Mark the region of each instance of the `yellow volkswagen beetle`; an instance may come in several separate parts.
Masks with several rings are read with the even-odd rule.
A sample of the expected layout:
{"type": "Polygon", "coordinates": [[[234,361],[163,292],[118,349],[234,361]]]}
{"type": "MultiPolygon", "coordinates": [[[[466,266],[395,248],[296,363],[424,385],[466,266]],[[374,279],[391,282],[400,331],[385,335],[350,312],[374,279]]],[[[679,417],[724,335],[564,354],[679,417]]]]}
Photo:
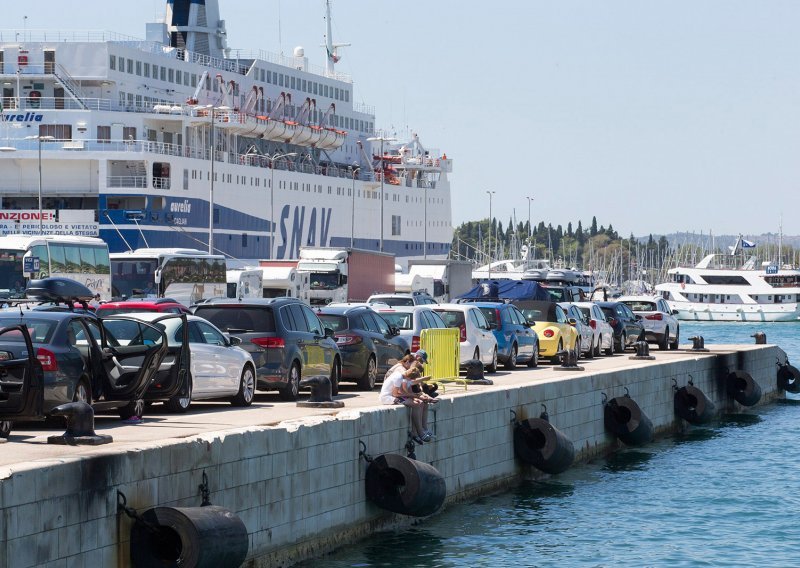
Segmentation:
{"type": "Polygon", "coordinates": [[[549,357],[553,363],[558,363],[557,353],[564,349],[574,350],[579,349],[577,343],[579,335],[575,327],[576,320],[568,318],[563,308],[554,302],[540,301],[520,301],[514,303],[525,316],[528,322],[532,324],[539,340],[539,351],[541,357],[549,357]]]}

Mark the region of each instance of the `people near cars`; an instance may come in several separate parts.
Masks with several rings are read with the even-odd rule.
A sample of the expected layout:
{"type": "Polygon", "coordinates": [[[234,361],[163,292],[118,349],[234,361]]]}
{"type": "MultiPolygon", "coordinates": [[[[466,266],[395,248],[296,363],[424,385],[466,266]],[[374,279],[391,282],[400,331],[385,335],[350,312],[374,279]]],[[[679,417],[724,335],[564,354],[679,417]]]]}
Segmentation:
{"type": "Polygon", "coordinates": [[[414,392],[412,386],[417,383],[421,376],[421,368],[413,362],[411,367],[405,370],[398,369],[387,378],[383,383],[379,398],[381,404],[401,404],[409,407],[411,414],[411,428],[412,440],[419,445],[431,441],[434,434],[427,428],[428,405],[436,402],[436,400],[421,392],[414,392]]]}

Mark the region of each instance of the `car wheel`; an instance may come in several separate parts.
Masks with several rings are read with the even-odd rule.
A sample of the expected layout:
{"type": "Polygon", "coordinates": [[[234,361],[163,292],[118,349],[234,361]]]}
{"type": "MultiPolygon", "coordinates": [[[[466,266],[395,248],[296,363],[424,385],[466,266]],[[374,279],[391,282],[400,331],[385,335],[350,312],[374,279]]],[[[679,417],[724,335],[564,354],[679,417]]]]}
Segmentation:
{"type": "Polygon", "coordinates": [[[164,405],[167,410],[174,413],[185,413],[191,405],[191,397],[193,389],[192,381],[190,376],[187,382],[187,392],[185,396],[175,396],[166,401],[164,405]]]}
{"type": "Polygon", "coordinates": [[[661,341],[659,341],[658,346],[660,350],[667,350],[669,347],[669,328],[667,327],[661,339],[661,341]]]}
{"type": "Polygon", "coordinates": [[[505,369],[510,370],[514,369],[517,365],[517,359],[518,351],[517,346],[515,343],[512,347],[511,352],[507,360],[504,365],[505,369]]]}
{"type": "Polygon", "coordinates": [[[609,347],[604,349],[604,354],[607,356],[612,356],[614,352],[614,341],[613,334],[609,341],[609,347]]]}
{"type": "Polygon", "coordinates": [[[594,355],[597,357],[601,356],[602,340],[602,336],[598,337],[598,341],[595,345],[595,350],[594,355]]]}
{"type": "Polygon", "coordinates": [[[579,336],[576,340],[575,345],[576,358],[579,360],[582,356],[582,343],[580,338],[579,336]]]}
{"type": "Polygon", "coordinates": [[[494,373],[496,372],[498,367],[497,360],[498,357],[497,352],[497,348],[495,348],[492,353],[492,358],[487,370],[488,373],[494,373]]]}
{"type": "Polygon", "coordinates": [[[587,351],[586,358],[589,359],[593,359],[595,355],[595,351],[596,349],[594,343],[593,337],[592,337],[589,350],[587,351]]]}
{"type": "Polygon", "coordinates": [[[556,364],[560,363],[558,353],[562,351],[563,349],[563,344],[561,339],[559,339],[558,348],[557,346],[556,354],[551,357],[551,363],[556,364]]]}
{"type": "Polygon", "coordinates": [[[331,392],[332,396],[337,396],[339,393],[339,383],[341,376],[341,363],[338,358],[335,358],[331,372],[330,378],[331,388],[331,392]]]}
{"type": "Polygon", "coordinates": [[[280,389],[279,393],[282,399],[288,401],[293,401],[297,400],[299,392],[300,374],[300,368],[299,363],[293,362],[287,374],[286,386],[280,389]]]}
{"type": "Polygon", "coordinates": [[[528,368],[533,368],[538,367],[539,361],[539,347],[537,342],[534,347],[533,353],[527,364],[528,368]]]}
{"type": "Polygon", "coordinates": [[[0,421],[0,438],[7,439],[10,435],[12,428],[12,421],[0,421]]]}
{"type": "Polygon", "coordinates": [[[119,408],[118,413],[121,419],[125,420],[135,416],[138,417],[143,417],[145,406],[144,400],[138,399],[129,401],[126,405],[119,408]]]}
{"type": "Polygon", "coordinates": [[[676,334],[674,339],[670,345],[670,349],[673,350],[677,350],[679,346],[679,328],[676,329],[676,334]]]}
{"type": "Polygon", "coordinates": [[[366,366],[364,374],[357,382],[358,388],[365,391],[371,391],[375,386],[377,379],[377,373],[378,373],[376,360],[374,355],[370,355],[366,366]]]}
{"type": "Polygon", "coordinates": [[[255,392],[255,375],[253,369],[248,365],[243,369],[240,381],[239,390],[235,396],[231,399],[231,405],[239,407],[246,407],[251,405],[253,401],[255,392]]]}
{"type": "Polygon", "coordinates": [[[91,391],[85,378],[81,378],[77,383],[73,397],[73,402],[81,401],[91,405],[92,401],[91,391]]]}
{"type": "Polygon", "coordinates": [[[622,331],[618,342],[615,342],[614,349],[615,353],[623,353],[625,349],[626,345],[626,333],[622,331]]]}

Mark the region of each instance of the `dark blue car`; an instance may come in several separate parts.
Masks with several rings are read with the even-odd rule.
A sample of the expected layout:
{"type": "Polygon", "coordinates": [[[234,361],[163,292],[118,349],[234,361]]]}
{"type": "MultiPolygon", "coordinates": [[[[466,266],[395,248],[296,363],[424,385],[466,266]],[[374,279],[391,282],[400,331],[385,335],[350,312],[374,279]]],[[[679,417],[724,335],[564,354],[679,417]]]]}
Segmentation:
{"type": "Polygon", "coordinates": [[[471,304],[479,308],[489,323],[497,341],[498,349],[498,361],[502,363],[506,369],[514,369],[518,363],[524,363],[531,367],[537,367],[539,354],[538,336],[521,312],[512,304],[501,302],[472,302],[471,304]]]}

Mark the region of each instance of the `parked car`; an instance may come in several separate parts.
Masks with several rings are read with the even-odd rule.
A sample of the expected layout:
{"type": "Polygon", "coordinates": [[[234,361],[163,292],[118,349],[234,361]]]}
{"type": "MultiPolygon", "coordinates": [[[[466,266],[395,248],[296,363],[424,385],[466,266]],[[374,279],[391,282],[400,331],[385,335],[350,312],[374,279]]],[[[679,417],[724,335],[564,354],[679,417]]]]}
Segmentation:
{"type": "Polygon", "coordinates": [[[569,322],[575,321],[573,325],[578,333],[576,349],[578,353],[578,357],[584,356],[587,358],[593,358],[595,353],[594,336],[593,331],[584,315],[578,307],[571,303],[567,302],[558,303],[565,311],[569,322]]]}
{"type": "MultiPolygon", "coordinates": [[[[173,412],[185,412],[193,401],[207,399],[227,399],[235,406],[249,406],[253,401],[255,389],[255,365],[250,354],[239,346],[241,340],[237,337],[228,338],[214,325],[202,318],[192,315],[177,317],[156,312],[130,314],[130,318],[151,323],[166,333],[168,345],[176,351],[188,342],[190,355],[189,378],[187,392],[172,397],[165,402],[166,407],[173,412]]],[[[117,338],[132,335],[132,320],[109,319],[104,321],[105,325],[117,338]]]]}
{"type": "Polygon", "coordinates": [[[679,323],[675,316],[676,312],[671,309],[666,300],[658,296],[622,296],[617,300],[628,306],[634,314],[641,316],[644,327],[646,341],[658,344],[660,350],[677,349],[679,342],[679,323]]]}
{"type": "Polygon", "coordinates": [[[332,330],[342,358],[342,372],[341,379],[355,380],[361,390],[372,390],[379,376],[383,377],[387,370],[398,362],[410,349],[406,340],[400,336],[400,331],[367,306],[343,307],[331,307],[325,306],[315,310],[324,327],[332,330]]]}
{"type": "Polygon", "coordinates": [[[614,301],[612,302],[597,302],[597,304],[605,314],[608,321],[614,331],[614,351],[621,354],[627,347],[631,346],[637,341],[644,338],[644,327],[641,316],[636,316],[627,305],[621,302],[614,301]]]}
{"type": "Polygon", "coordinates": [[[426,292],[419,291],[408,293],[399,293],[387,294],[389,293],[373,294],[368,298],[367,303],[377,303],[386,304],[390,306],[409,306],[437,304],[436,300],[426,292]]]}
{"type": "Polygon", "coordinates": [[[462,365],[467,361],[474,359],[481,360],[488,372],[492,373],[496,371],[498,358],[497,341],[485,317],[479,308],[472,304],[439,304],[432,307],[437,312],[448,327],[458,328],[460,332],[460,361],[462,365]]]}
{"type": "Polygon", "coordinates": [[[318,317],[308,305],[295,298],[281,297],[264,299],[245,299],[241,300],[216,298],[195,306],[193,313],[209,321],[222,331],[242,340],[240,346],[251,354],[256,367],[257,390],[278,390],[284,400],[292,401],[298,398],[301,378],[323,375],[330,376],[333,395],[338,394],[338,386],[342,368],[341,355],[331,331],[326,332],[318,317]]]}
{"type": "Polygon", "coordinates": [[[374,304],[370,308],[381,315],[389,324],[398,328],[401,337],[405,338],[409,346],[410,352],[415,352],[419,349],[422,330],[432,328],[446,328],[447,326],[438,313],[431,309],[430,305],[406,306],[391,307],[374,304]]]}
{"type": "Polygon", "coordinates": [[[168,313],[191,313],[191,311],[182,304],[170,298],[144,298],[142,299],[131,299],[123,301],[119,301],[103,303],[96,307],[95,312],[101,317],[120,314],[149,312],[168,313]]]}
{"type": "Polygon", "coordinates": [[[2,377],[2,389],[16,394],[13,396],[0,396],[0,438],[9,438],[14,422],[21,421],[35,421],[44,419],[44,399],[43,392],[44,374],[41,363],[37,358],[27,326],[21,325],[0,326],[0,343],[9,338],[18,335],[24,345],[25,354],[16,355],[8,351],[0,351],[0,377],[2,377]]]}
{"type": "Polygon", "coordinates": [[[554,363],[558,362],[557,353],[566,349],[571,350],[576,349],[578,338],[578,332],[570,322],[563,308],[554,302],[521,300],[513,302],[525,317],[528,322],[533,324],[533,329],[538,334],[540,356],[547,357],[554,363]]]}
{"type": "Polygon", "coordinates": [[[580,302],[573,304],[578,307],[591,328],[594,336],[593,343],[595,347],[595,355],[600,355],[601,352],[608,356],[613,355],[614,343],[614,333],[613,329],[609,324],[602,309],[593,302],[580,302]]]}
{"type": "MultiPolygon", "coordinates": [[[[104,322],[90,313],[69,311],[9,310],[0,313],[0,327],[25,325],[29,334],[35,353],[44,373],[44,414],[49,413],[55,407],[68,402],[83,401],[92,405],[95,411],[116,410],[122,419],[143,415],[145,394],[167,353],[166,337],[159,329],[148,324],[141,324],[151,335],[151,341],[130,342],[124,345],[118,342],[114,334],[107,331],[104,322]]],[[[9,354],[11,359],[24,359],[28,350],[23,334],[18,331],[4,334],[0,339],[0,351],[9,354]]],[[[164,399],[169,398],[179,391],[181,384],[172,384],[165,390],[164,399]]]]}
{"type": "Polygon", "coordinates": [[[514,369],[518,363],[524,363],[531,367],[537,367],[539,356],[539,345],[538,336],[521,312],[513,304],[501,302],[474,302],[470,304],[478,307],[486,318],[497,341],[498,351],[498,359],[506,369],[514,369]]]}

